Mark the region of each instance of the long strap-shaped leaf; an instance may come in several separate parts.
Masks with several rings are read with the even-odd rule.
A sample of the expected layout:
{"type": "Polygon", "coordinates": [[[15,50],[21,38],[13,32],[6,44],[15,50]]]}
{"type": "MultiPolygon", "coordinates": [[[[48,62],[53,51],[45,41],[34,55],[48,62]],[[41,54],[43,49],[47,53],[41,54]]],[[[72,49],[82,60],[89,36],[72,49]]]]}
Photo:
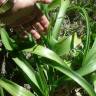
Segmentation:
{"type": "Polygon", "coordinates": [[[5,79],[0,79],[0,86],[2,87],[7,91],[13,96],[36,96],[34,95],[29,91],[22,87],[18,85],[17,84],[5,79]]]}
{"type": "MultiPolygon", "coordinates": [[[[73,6],[68,9],[72,9],[69,11],[76,9],[74,10],[80,13],[83,13],[83,15],[82,15],[84,18],[86,22],[86,30],[87,28],[86,33],[86,42],[84,52],[84,57],[85,57],[88,51],[89,51],[90,41],[90,33],[91,35],[90,31],[91,33],[90,26],[89,17],[87,12],[85,8],[78,6],[73,6]]],[[[84,59],[85,59],[86,58],[84,58],[84,59]]]]}
{"type": "Polygon", "coordinates": [[[86,56],[83,62],[82,66],[77,72],[81,74],[82,75],[86,75],[95,71],[96,71],[96,38],[93,45],[93,46],[86,55],[86,56]]]}
{"type": "Polygon", "coordinates": [[[2,41],[6,49],[10,51],[13,51],[13,47],[11,43],[10,39],[5,29],[4,28],[0,28],[0,32],[2,41]]]}
{"type": "Polygon", "coordinates": [[[40,55],[47,58],[52,60],[66,67],[68,67],[66,63],[64,64],[63,65],[63,60],[54,52],[50,50],[49,49],[39,45],[36,45],[32,48],[31,48],[23,50],[23,51],[28,52],[34,53],[35,54],[40,55]]]}
{"type": "Polygon", "coordinates": [[[54,68],[55,68],[68,76],[74,80],[86,90],[90,95],[91,96],[96,96],[96,95],[93,88],[92,87],[87,81],[74,71],[73,71],[64,65],[67,65],[60,61],[63,61],[57,56],[59,55],[57,55],[52,51],[42,46],[36,46],[33,48],[24,50],[22,51],[30,52],[34,54],[40,55],[41,56],[52,60],[56,62],[57,62],[57,64],[53,63],[53,65],[50,65],[54,68]]]}
{"type": "Polygon", "coordinates": [[[0,27],[0,32],[2,41],[4,45],[7,50],[12,51],[18,47],[18,46],[12,38],[10,38],[5,29],[6,28],[0,27]]]}
{"type": "Polygon", "coordinates": [[[52,35],[56,40],[58,36],[58,32],[60,32],[60,27],[64,18],[64,16],[66,12],[68,7],[69,7],[70,1],[71,0],[61,0],[61,6],[57,17],[55,25],[52,32],[52,35]]]}
{"type": "MultiPolygon", "coordinates": [[[[41,76],[41,75],[35,72],[35,70],[32,68],[32,66],[28,63],[28,61],[26,61],[26,59],[21,56],[20,56],[20,54],[18,54],[19,56],[16,56],[16,57],[12,58],[14,62],[15,62],[29,78],[31,80],[32,84],[34,84],[33,86],[34,86],[35,88],[34,88],[34,91],[36,91],[38,95],[39,94],[40,96],[48,96],[44,94],[48,94],[49,91],[48,91],[47,81],[46,84],[42,84],[45,83],[44,81],[42,82],[42,79],[45,80],[41,76]],[[37,89],[35,90],[35,89],[37,89]],[[35,85],[35,86],[34,85],[35,85]]],[[[42,74],[43,75],[43,73],[42,74]]]]}
{"type": "Polygon", "coordinates": [[[42,88],[39,83],[40,81],[37,80],[38,77],[31,65],[21,56],[16,56],[18,57],[12,58],[14,62],[18,65],[29,78],[31,81],[36,87],[37,89],[38,87],[38,91],[39,90],[41,91],[37,93],[41,94],[42,94],[42,90],[41,88],[42,88]],[[40,93],[40,92],[41,92],[41,93],[40,93]]]}
{"type": "Polygon", "coordinates": [[[68,8],[70,4],[70,0],[60,0],[61,3],[58,15],[53,29],[52,31],[52,35],[50,36],[49,37],[49,43],[52,49],[53,46],[54,48],[54,46],[57,41],[59,32],[60,32],[60,28],[64,18],[65,12],[66,14],[67,8],[68,8]]]}
{"type": "MultiPolygon", "coordinates": [[[[22,57],[18,56],[13,58],[12,58],[15,62],[24,72],[25,74],[26,72],[26,74],[30,79],[35,86],[41,91],[41,88],[38,83],[37,79],[36,75],[37,76],[35,73],[35,72],[31,65],[21,56],[22,57]]],[[[12,41],[10,39],[5,29],[4,28],[0,28],[1,38],[3,43],[5,47],[8,51],[14,51],[14,45],[12,41]]],[[[19,54],[18,53],[18,55],[19,55],[19,54]]],[[[42,93],[41,92],[41,94],[42,94],[42,93]]]]}
{"type": "Polygon", "coordinates": [[[2,87],[0,87],[0,96],[4,96],[4,91],[2,87]]]}

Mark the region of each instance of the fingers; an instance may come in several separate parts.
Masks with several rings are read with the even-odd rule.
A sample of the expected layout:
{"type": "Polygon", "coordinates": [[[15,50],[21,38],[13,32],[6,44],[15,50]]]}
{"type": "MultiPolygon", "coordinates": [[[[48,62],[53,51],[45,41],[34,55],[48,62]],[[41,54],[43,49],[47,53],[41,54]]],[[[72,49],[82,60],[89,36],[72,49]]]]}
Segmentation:
{"type": "Polygon", "coordinates": [[[37,39],[40,39],[41,36],[39,35],[43,32],[46,33],[47,31],[46,32],[47,28],[48,30],[49,22],[46,16],[44,15],[40,17],[38,22],[35,23],[34,26],[36,29],[37,30],[31,30],[32,35],[37,39]]]}
{"type": "MultiPolygon", "coordinates": [[[[36,39],[40,39],[41,38],[40,34],[43,32],[44,33],[46,33],[47,28],[48,30],[49,22],[46,16],[44,15],[38,18],[40,19],[38,21],[33,23],[32,21],[30,24],[26,25],[26,24],[22,26],[26,29],[24,30],[27,30],[27,32],[31,33],[34,38],[36,39]]],[[[21,35],[25,37],[27,36],[21,35]]],[[[27,35],[27,34],[26,33],[26,35],[27,35]]]]}
{"type": "Polygon", "coordinates": [[[38,22],[35,24],[35,27],[38,31],[39,33],[44,31],[45,30],[43,26],[38,22]]]}
{"type": "Polygon", "coordinates": [[[44,27],[45,31],[47,28],[48,30],[49,22],[47,18],[44,14],[40,19],[40,24],[44,27]]]}
{"type": "Polygon", "coordinates": [[[30,32],[35,39],[40,39],[41,36],[40,35],[36,30],[32,29],[30,32]]]}

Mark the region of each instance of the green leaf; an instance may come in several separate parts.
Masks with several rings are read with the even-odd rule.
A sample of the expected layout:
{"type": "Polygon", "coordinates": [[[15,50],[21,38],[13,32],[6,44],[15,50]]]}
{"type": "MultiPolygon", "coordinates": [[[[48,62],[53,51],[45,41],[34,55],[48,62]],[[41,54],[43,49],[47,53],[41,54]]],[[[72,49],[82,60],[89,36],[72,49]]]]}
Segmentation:
{"type": "Polygon", "coordinates": [[[36,96],[34,95],[29,91],[22,87],[18,85],[17,84],[5,79],[0,79],[0,86],[2,87],[12,95],[15,96],[36,96]]]}
{"type": "Polygon", "coordinates": [[[74,47],[72,48],[76,48],[78,45],[82,44],[80,45],[83,46],[81,38],[79,38],[77,37],[77,33],[74,33],[74,47]]]}
{"type": "Polygon", "coordinates": [[[10,51],[13,51],[13,47],[11,43],[10,39],[5,29],[4,28],[0,28],[1,39],[6,49],[10,51]]]}
{"type": "Polygon", "coordinates": [[[54,9],[58,7],[60,4],[60,0],[53,0],[51,4],[49,4],[48,9],[49,11],[54,9]]]}
{"type": "Polygon", "coordinates": [[[40,66],[39,65],[37,69],[38,69],[37,77],[38,75],[38,81],[40,85],[41,83],[40,87],[41,86],[45,96],[48,96],[49,92],[49,87],[48,89],[47,81],[45,77],[45,75],[43,71],[43,68],[40,66]]]}
{"type": "MultiPolygon", "coordinates": [[[[54,27],[52,31],[52,35],[50,35],[49,40],[48,40],[51,47],[53,47],[55,45],[58,38],[58,33],[59,35],[61,25],[63,21],[65,13],[66,13],[67,9],[68,8],[70,4],[70,0],[60,0],[61,1],[60,5],[61,3],[58,15],[56,19],[56,21],[54,27]]],[[[56,0],[58,1],[60,1],[58,0],[56,0]]]]}
{"type": "Polygon", "coordinates": [[[93,72],[96,71],[96,38],[92,48],[90,49],[85,58],[83,61],[82,66],[77,72],[82,75],[83,75],[83,76],[93,72]]]}
{"type": "Polygon", "coordinates": [[[70,10],[71,12],[74,8],[76,12],[77,10],[78,14],[79,12],[81,16],[85,19],[86,25],[86,30],[87,28],[86,33],[86,42],[84,50],[84,59],[86,55],[89,50],[90,42],[90,33],[91,35],[90,31],[91,33],[90,26],[90,25],[88,13],[86,9],[82,7],[78,6],[73,6],[70,8],[68,8],[72,10],[70,10]]]}
{"type": "Polygon", "coordinates": [[[50,50],[49,49],[39,45],[36,45],[32,48],[31,48],[23,50],[23,51],[28,52],[30,52],[34,54],[42,55],[42,56],[52,60],[64,66],[68,67],[67,64],[62,64],[64,63],[62,59],[54,52],[50,50]]]}
{"type": "MultiPolygon", "coordinates": [[[[54,61],[57,63],[49,63],[50,65],[51,66],[56,69],[65,74],[71,78],[84,88],[90,95],[91,96],[96,96],[96,95],[93,88],[92,87],[88,82],[77,73],[70,69],[66,66],[64,65],[66,65],[63,61],[62,63],[62,59],[58,57],[59,56],[50,50],[44,47],[40,46],[36,46],[33,48],[24,50],[22,51],[30,52],[34,54],[36,54],[49,59],[54,61]]],[[[47,65],[48,63],[47,62],[49,61],[46,61],[47,65]]]]}
{"type": "Polygon", "coordinates": [[[37,80],[36,74],[34,70],[31,66],[26,60],[27,59],[25,59],[21,56],[20,55],[17,57],[12,58],[13,60],[23,71],[30,79],[33,83],[34,85],[35,83],[35,87],[36,85],[39,90],[40,88],[40,87],[37,80]]]}
{"type": "Polygon", "coordinates": [[[88,51],[89,51],[90,43],[90,37],[91,33],[90,26],[89,17],[87,12],[85,8],[82,8],[81,10],[84,15],[85,18],[84,18],[86,22],[86,29],[87,27],[86,35],[86,39],[85,50],[83,51],[85,51],[84,55],[85,57],[88,51]]]}
{"type": "Polygon", "coordinates": [[[96,91],[96,72],[94,72],[91,74],[91,78],[90,78],[92,83],[93,83],[95,93],[96,91]]]}
{"type": "Polygon", "coordinates": [[[61,0],[61,6],[57,17],[56,22],[55,24],[52,32],[52,35],[56,40],[58,36],[59,31],[60,33],[60,28],[64,18],[64,16],[66,12],[68,7],[69,7],[70,3],[70,1],[68,0],[61,0]]]}
{"type": "Polygon", "coordinates": [[[57,43],[55,45],[53,48],[53,49],[57,54],[61,56],[69,53],[69,52],[71,48],[71,42],[72,36],[68,37],[66,37],[61,40],[57,43]]]}
{"type": "Polygon", "coordinates": [[[2,87],[0,87],[0,96],[4,96],[4,91],[2,87]]]}
{"type": "Polygon", "coordinates": [[[96,95],[93,88],[90,84],[91,83],[89,83],[82,77],[80,76],[82,75],[80,75],[74,71],[71,70],[67,68],[62,67],[64,66],[54,65],[49,65],[63,73],[71,78],[84,88],[89,94],[91,96],[96,96],[96,95]]]}

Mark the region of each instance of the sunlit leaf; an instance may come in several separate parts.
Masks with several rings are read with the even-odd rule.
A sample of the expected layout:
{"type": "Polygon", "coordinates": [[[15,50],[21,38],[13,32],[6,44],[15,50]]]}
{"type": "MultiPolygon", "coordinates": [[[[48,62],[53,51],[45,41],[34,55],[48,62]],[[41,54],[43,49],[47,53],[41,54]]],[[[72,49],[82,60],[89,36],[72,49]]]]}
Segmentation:
{"type": "MultiPolygon", "coordinates": [[[[54,68],[55,68],[61,72],[68,76],[74,80],[84,88],[90,95],[91,96],[96,96],[96,95],[91,85],[83,78],[77,73],[68,68],[69,67],[63,66],[67,64],[64,64],[64,62],[60,62],[63,60],[59,58],[58,55],[55,54],[55,53],[48,49],[44,47],[40,46],[36,46],[33,48],[24,50],[22,51],[30,52],[34,54],[36,54],[49,59],[54,61],[57,63],[53,63],[50,65],[54,68]]],[[[46,63],[48,63],[47,61],[46,63]]]]}
{"type": "Polygon", "coordinates": [[[72,37],[71,36],[69,37],[63,38],[63,40],[61,40],[57,43],[55,45],[53,49],[57,54],[61,56],[69,53],[71,46],[71,41],[72,37]]]}
{"type": "Polygon", "coordinates": [[[4,91],[2,87],[0,87],[0,96],[4,96],[4,91]]]}
{"type": "Polygon", "coordinates": [[[15,96],[36,96],[34,95],[29,91],[22,87],[18,85],[17,84],[5,79],[0,79],[0,86],[2,87],[12,95],[15,96]]]}
{"type": "Polygon", "coordinates": [[[7,50],[12,51],[17,48],[17,45],[13,39],[9,37],[8,33],[7,33],[6,29],[2,28],[0,28],[1,39],[3,44],[7,50]]]}
{"type": "Polygon", "coordinates": [[[38,88],[40,89],[40,87],[36,78],[37,78],[36,75],[35,71],[34,70],[28,62],[21,56],[20,58],[20,56],[18,57],[12,58],[14,61],[23,71],[30,79],[37,87],[38,88]]]}
{"type": "Polygon", "coordinates": [[[52,31],[52,36],[51,34],[49,39],[50,40],[48,40],[51,47],[53,47],[54,46],[56,42],[54,41],[57,40],[58,38],[58,33],[59,35],[61,25],[64,19],[64,16],[66,12],[68,7],[69,7],[70,3],[70,0],[61,0],[60,5],[60,7],[58,15],[56,19],[56,21],[54,27],[52,31]],[[54,39],[55,39],[56,40],[54,40],[54,39]]]}
{"type": "Polygon", "coordinates": [[[43,69],[40,65],[37,69],[38,69],[38,71],[37,75],[39,84],[42,84],[39,86],[41,86],[43,91],[46,96],[49,94],[49,91],[46,78],[45,77],[45,73],[44,75],[43,69]]]}
{"type": "Polygon", "coordinates": [[[92,48],[90,49],[85,58],[82,64],[82,66],[78,71],[79,74],[84,75],[91,73],[95,71],[96,71],[96,38],[92,48]]]}
{"type": "Polygon", "coordinates": [[[62,65],[62,64],[64,65],[63,66],[69,67],[65,64],[63,64],[64,63],[62,59],[54,52],[50,50],[49,49],[39,45],[37,45],[32,48],[26,49],[22,51],[29,52],[30,52],[34,54],[42,55],[42,56],[57,62],[62,65]]]}
{"type": "Polygon", "coordinates": [[[4,28],[0,28],[0,32],[2,41],[6,49],[12,51],[13,49],[13,45],[12,47],[10,39],[5,29],[4,28]]]}
{"type": "Polygon", "coordinates": [[[80,37],[79,39],[77,36],[77,33],[73,34],[75,35],[74,38],[74,48],[75,48],[79,45],[83,47],[82,41],[80,37]]]}
{"type": "Polygon", "coordinates": [[[49,3],[48,10],[51,10],[57,8],[60,4],[61,1],[59,0],[53,0],[53,1],[50,5],[49,3]]]}
{"type": "Polygon", "coordinates": [[[58,36],[58,32],[60,32],[60,28],[64,18],[64,16],[66,12],[68,7],[69,7],[70,3],[70,1],[68,0],[61,0],[61,6],[59,10],[58,16],[57,17],[56,22],[53,29],[52,34],[52,35],[56,40],[58,36]]]}

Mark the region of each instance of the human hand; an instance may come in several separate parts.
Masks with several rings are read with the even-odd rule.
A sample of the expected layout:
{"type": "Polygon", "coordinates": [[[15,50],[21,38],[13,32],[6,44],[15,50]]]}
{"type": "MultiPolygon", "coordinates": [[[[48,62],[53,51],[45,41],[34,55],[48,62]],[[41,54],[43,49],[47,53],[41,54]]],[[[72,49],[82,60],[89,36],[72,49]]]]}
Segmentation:
{"type": "Polygon", "coordinates": [[[21,29],[19,28],[24,29],[23,32],[20,33],[20,35],[24,35],[22,37],[26,36],[26,32],[30,32],[36,39],[40,39],[40,33],[46,31],[47,27],[48,29],[49,22],[47,18],[41,11],[41,10],[36,7],[35,3],[38,2],[45,3],[49,3],[53,0],[13,0],[13,8],[9,11],[7,11],[7,12],[0,15],[0,18],[1,22],[7,23],[5,24],[11,27],[15,30],[19,30],[18,31],[21,29]]]}

